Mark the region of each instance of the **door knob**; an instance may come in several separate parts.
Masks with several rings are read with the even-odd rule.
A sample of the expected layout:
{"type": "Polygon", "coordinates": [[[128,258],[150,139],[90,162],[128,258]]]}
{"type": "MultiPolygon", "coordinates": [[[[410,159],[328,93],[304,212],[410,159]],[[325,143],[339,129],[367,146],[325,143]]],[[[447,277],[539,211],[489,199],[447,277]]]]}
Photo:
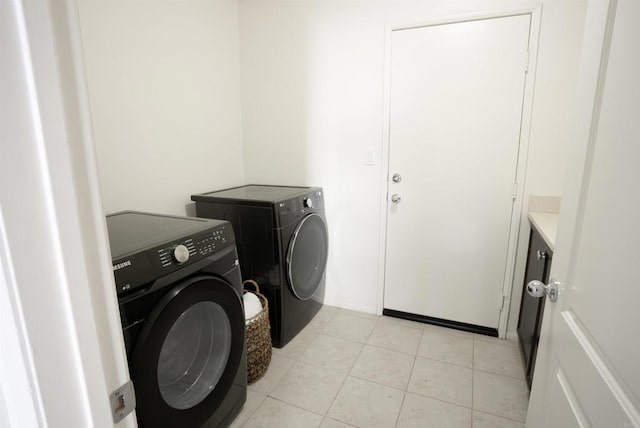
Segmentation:
{"type": "Polygon", "coordinates": [[[401,175],[399,173],[395,173],[392,177],[392,181],[395,183],[400,183],[402,179],[401,175]]]}
{"type": "Polygon", "coordinates": [[[396,204],[400,203],[401,201],[401,196],[397,194],[393,194],[391,197],[391,201],[396,204]]]}
{"type": "Polygon", "coordinates": [[[527,285],[527,291],[530,296],[538,298],[542,297],[546,294],[551,302],[556,302],[558,295],[558,287],[561,283],[556,280],[551,278],[549,284],[545,284],[540,281],[536,280],[530,281],[527,285]]]}

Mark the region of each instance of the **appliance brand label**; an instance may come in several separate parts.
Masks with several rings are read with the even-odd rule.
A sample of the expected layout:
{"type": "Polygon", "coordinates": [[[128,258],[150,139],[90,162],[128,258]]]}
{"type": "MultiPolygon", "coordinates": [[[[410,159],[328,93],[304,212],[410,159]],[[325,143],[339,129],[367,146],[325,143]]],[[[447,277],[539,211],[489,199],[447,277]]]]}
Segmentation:
{"type": "Polygon", "coordinates": [[[124,268],[132,265],[132,263],[130,260],[126,260],[126,261],[113,265],[113,270],[114,272],[124,268]]]}

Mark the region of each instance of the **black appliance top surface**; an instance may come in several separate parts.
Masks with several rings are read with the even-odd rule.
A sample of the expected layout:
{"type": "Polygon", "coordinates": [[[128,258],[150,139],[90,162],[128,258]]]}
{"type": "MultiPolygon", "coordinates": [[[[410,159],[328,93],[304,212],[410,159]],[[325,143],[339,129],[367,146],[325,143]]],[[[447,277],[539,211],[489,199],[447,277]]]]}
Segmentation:
{"type": "Polygon", "coordinates": [[[173,240],[185,237],[214,228],[226,222],[219,220],[162,215],[132,211],[126,211],[107,215],[107,224],[110,244],[113,260],[133,252],[141,252],[173,240]]]}
{"type": "Polygon", "coordinates": [[[192,196],[192,200],[205,200],[209,197],[214,198],[240,200],[267,202],[277,202],[298,196],[307,194],[319,189],[314,187],[273,186],[263,185],[248,185],[239,187],[217,191],[192,196]]]}

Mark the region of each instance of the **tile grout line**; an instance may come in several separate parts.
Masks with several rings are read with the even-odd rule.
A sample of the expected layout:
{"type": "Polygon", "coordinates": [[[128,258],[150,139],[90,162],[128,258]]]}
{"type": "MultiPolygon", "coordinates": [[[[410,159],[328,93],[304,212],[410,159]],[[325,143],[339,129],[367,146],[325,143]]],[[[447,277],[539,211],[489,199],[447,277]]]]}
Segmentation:
{"type": "Polygon", "coordinates": [[[400,408],[398,409],[398,413],[396,416],[395,420],[394,427],[397,427],[400,417],[404,403],[405,399],[407,395],[407,390],[403,391],[403,396],[400,404],[400,408]]]}
{"type": "Polygon", "coordinates": [[[526,379],[524,378],[517,377],[489,371],[488,370],[474,369],[476,371],[483,373],[502,377],[514,380],[523,381],[521,382],[526,382],[526,379]]]}
{"type": "MultiPolygon", "coordinates": [[[[473,367],[472,386],[472,428],[473,428],[473,413],[476,409],[474,407],[473,398],[473,394],[475,373],[478,372],[507,378],[509,379],[520,380],[525,381],[521,379],[481,370],[475,368],[475,346],[476,340],[484,343],[491,344],[490,342],[476,339],[474,335],[474,342],[473,346],[474,352],[474,357],[472,363],[473,367]]],[[[478,412],[504,419],[522,424],[525,422],[511,418],[489,412],[485,410],[478,410],[478,412]]],[[[496,344],[500,346],[506,346],[501,344],[496,344]]]]}
{"type": "Polygon", "coordinates": [[[338,422],[345,425],[349,427],[357,428],[361,428],[356,425],[342,421],[339,420],[328,416],[325,416],[323,420],[323,422],[328,419],[334,421],[338,422]]]}
{"type": "Polygon", "coordinates": [[[515,422],[524,425],[526,421],[526,417],[524,422],[513,418],[502,415],[495,414],[488,411],[480,410],[476,410],[480,413],[481,413],[496,417],[498,418],[507,420],[511,422],[515,422]]]}
{"type": "MultiPolygon", "coordinates": [[[[408,391],[409,384],[404,391],[394,387],[370,380],[361,378],[357,376],[351,375],[349,372],[345,377],[330,405],[327,410],[326,414],[319,413],[315,411],[288,402],[268,394],[265,394],[261,402],[247,419],[240,427],[244,427],[255,414],[259,408],[263,405],[267,398],[289,405],[302,410],[308,412],[347,424],[347,425],[354,426],[348,423],[329,416],[329,412],[335,401],[347,378],[351,376],[351,377],[378,385],[387,387],[404,392],[403,397],[396,421],[396,427],[399,420],[401,410],[408,393],[410,393],[445,404],[467,409],[471,411],[472,419],[472,427],[473,425],[473,407],[468,407],[460,404],[447,401],[434,397],[424,395],[417,392],[408,391]]],[[[522,424],[525,422],[513,418],[483,410],[479,412],[503,419],[522,424]]],[[[414,359],[414,366],[417,359],[414,359]]]]}
{"type": "MultiPolygon", "coordinates": [[[[340,393],[343,388],[346,381],[349,376],[349,374],[347,374],[342,381],[342,382],[336,393],[327,409],[325,416],[324,414],[325,417],[329,417],[329,413],[336,401],[337,397],[340,393]]],[[[340,421],[341,422],[345,422],[338,419],[335,419],[340,421]]]]}
{"type": "MultiPolygon", "coordinates": [[[[457,403],[452,402],[450,401],[446,401],[442,399],[431,396],[429,396],[422,394],[418,392],[412,391],[407,390],[407,393],[410,393],[414,395],[434,401],[452,406],[459,407],[468,410],[472,411],[473,409],[471,407],[457,403]]],[[[494,415],[497,416],[499,415],[494,415]]]]}
{"type": "Polygon", "coordinates": [[[473,367],[473,361],[471,367],[457,364],[442,360],[434,359],[436,358],[427,357],[416,354],[415,356],[423,359],[431,361],[448,365],[460,368],[466,368],[464,369],[474,370],[473,367]]]}
{"type": "Polygon", "coordinates": [[[274,397],[269,396],[268,398],[270,398],[275,401],[288,405],[312,414],[320,416],[324,418],[326,417],[326,415],[309,409],[304,408],[298,405],[290,403],[281,399],[274,397]]]}
{"type": "MultiPolygon", "coordinates": [[[[519,380],[526,380],[526,377],[524,375],[524,367],[521,367],[523,373],[523,377],[513,376],[508,374],[500,373],[496,371],[485,370],[481,369],[475,369],[484,373],[488,373],[519,380]]],[[[500,347],[504,349],[506,348],[514,350],[518,353],[519,358],[519,348],[514,348],[510,345],[495,344],[500,347]]],[[[493,343],[481,340],[477,340],[482,344],[489,345],[493,343]]],[[[516,359],[522,364],[520,358],[516,359]]],[[[474,350],[475,346],[476,340],[474,340],[474,350]]]]}
{"type": "MultiPolygon", "coordinates": [[[[302,361],[300,359],[304,353],[303,351],[297,360],[296,358],[294,363],[287,369],[278,382],[267,395],[267,397],[278,401],[295,407],[321,416],[326,417],[326,414],[322,414],[312,410],[304,408],[298,405],[291,403],[279,398],[272,396],[271,392],[275,391],[280,384],[288,374],[291,369],[297,364],[299,363],[326,370],[337,374],[344,375],[344,374],[335,371],[324,367],[320,367],[313,364],[302,361]]],[[[332,405],[335,400],[335,395],[326,412],[327,414],[332,405]]],[[[338,392],[342,388],[342,384],[338,390],[338,392]]]]}
{"type": "MultiPolygon", "coordinates": [[[[255,408],[248,416],[245,421],[241,424],[239,428],[243,428],[249,421],[266,400],[268,398],[268,394],[264,394],[262,399],[258,405],[255,408]]],[[[246,400],[243,405],[246,404],[246,400]]],[[[238,416],[237,414],[236,417],[238,416]]]]}
{"type": "MultiPolygon", "coordinates": [[[[327,413],[324,417],[328,417],[330,411],[334,405],[338,395],[339,395],[352,371],[354,366],[361,354],[363,349],[364,349],[364,343],[355,359],[353,364],[345,376],[332,401],[328,408],[327,413]]],[[[341,422],[345,422],[340,420],[339,420],[341,422]]],[[[377,320],[376,323],[377,325],[377,320]]],[[[375,329],[375,324],[374,327],[375,329]]]]}
{"type": "MultiPolygon", "coordinates": [[[[341,313],[339,308],[326,320],[322,329],[309,328],[316,334],[343,340],[352,343],[356,343],[361,346],[353,363],[347,373],[341,372],[336,372],[330,368],[320,367],[340,374],[344,377],[326,412],[322,414],[287,402],[265,394],[262,401],[242,425],[243,426],[254,416],[258,408],[262,406],[267,397],[275,400],[318,415],[323,416],[323,421],[327,419],[334,420],[347,424],[341,420],[329,417],[329,413],[349,377],[396,390],[402,391],[403,395],[398,412],[395,425],[399,423],[401,412],[409,390],[411,380],[417,361],[418,357],[428,360],[457,367],[469,369],[469,367],[445,361],[418,355],[420,344],[426,333],[424,332],[446,335],[452,337],[458,337],[463,339],[472,340],[472,347],[471,372],[472,376],[471,389],[472,394],[471,401],[471,427],[473,427],[474,398],[475,378],[476,373],[483,373],[513,380],[524,381],[520,378],[475,368],[475,347],[476,341],[489,345],[512,347],[510,343],[492,343],[491,341],[478,339],[474,336],[470,338],[454,334],[450,334],[440,331],[429,330],[426,325],[421,329],[406,325],[391,323],[387,326],[397,327],[401,330],[412,330],[421,331],[420,340],[418,344],[418,350],[413,354],[368,343],[377,327],[386,325],[381,316],[374,317],[360,317],[345,311],[344,315],[352,315],[357,318],[375,321],[372,328],[365,336],[364,342],[356,341],[346,338],[332,335],[325,332],[326,327],[341,313]],[[389,385],[353,374],[355,364],[362,355],[365,346],[392,352],[398,352],[412,357],[413,361],[408,380],[404,389],[389,385]]],[[[302,351],[296,358],[291,359],[295,361],[294,365],[300,363],[315,365],[301,360],[305,353],[317,339],[316,336],[302,351]]],[[[424,395],[417,393],[417,395],[433,400],[463,408],[467,407],[459,404],[424,395]]],[[[523,421],[485,411],[478,411],[482,413],[518,423],[523,421]]],[[[291,367],[282,375],[283,379],[290,371],[291,367]]]]}
{"type": "MultiPolygon", "coordinates": [[[[398,416],[397,414],[395,425],[393,426],[397,427],[404,404],[404,402],[408,393],[408,390],[411,379],[415,366],[417,359],[415,355],[413,358],[413,362],[411,370],[409,374],[409,378],[406,385],[400,407],[398,411],[398,416]]],[[[423,333],[424,335],[424,330],[423,333]]],[[[421,338],[422,340],[422,335],[421,338]]]]}
{"type": "MultiPolygon", "coordinates": [[[[417,353],[411,354],[406,352],[400,351],[393,349],[386,348],[379,345],[365,343],[362,345],[367,346],[369,346],[374,348],[387,351],[394,352],[404,355],[410,356],[415,358],[417,355],[417,353]]],[[[418,345],[419,347],[419,342],[418,345]]]]}
{"type": "MultiPolygon", "coordinates": [[[[362,354],[365,346],[367,346],[367,342],[371,336],[372,333],[379,323],[382,317],[378,316],[376,319],[372,329],[366,337],[364,343],[352,341],[350,342],[358,343],[362,345],[359,352],[355,359],[353,364],[348,372],[344,378],[327,411],[325,418],[328,417],[329,413],[335,402],[337,398],[344,386],[348,378],[351,377],[383,386],[386,386],[398,390],[398,389],[376,382],[371,381],[367,379],[363,379],[357,376],[352,374],[356,363],[362,354]]],[[[406,391],[403,391],[403,398],[400,409],[398,410],[398,414],[396,418],[396,424],[402,407],[402,404],[406,395],[406,391]]],[[[336,418],[340,422],[345,422],[336,418]]],[[[415,356],[414,358],[414,365],[415,363],[415,356]]],[[[349,340],[348,338],[343,340],[349,340]]]]}
{"type": "Polygon", "coordinates": [[[407,391],[404,389],[386,384],[373,380],[364,378],[360,376],[351,373],[346,376],[348,377],[352,377],[355,379],[361,380],[367,382],[377,385],[387,387],[393,389],[397,391],[403,392],[407,391]]]}
{"type": "MultiPolygon", "coordinates": [[[[396,417],[396,425],[399,423],[400,416],[406,397],[409,392],[409,386],[418,357],[428,360],[463,368],[468,368],[470,367],[418,355],[418,353],[412,354],[367,343],[377,326],[384,326],[381,316],[376,317],[372,328],[367,335],[364,342],[356,341],[349,339],[328,334],[324,331],[326,327],[340,312],[340,310],[334,312],[327,321],[324,328],[320,331],[313,329],[315,333],[343,340],[361,345],[361,347],[355,358],[354,363],[346,374],[340,373],[345,376],[325,414],[321,414],[286,402],[275,398],[267,394],[263,401],[268,397],[324,417],[324,419],[336,420],[346,424],[346,422],[328,416],[329,412],[335,403],[336,399],[349,377],[371,383],[401,391],[404,393],[400,404],[400,408],[396,417]],[[352,373],[356,363],[361,356],[365,346],[369,346],[386,351],[398,352],[404,355],[408,355],[413,358],[413,362],[406,388],[402,389],[376,381],[364,378],[352,373]]],[[[522,379],[498,373],[477,369],[475,362],[475,343],[478,341],[489,345],[494,344],[493,342],[477,339],[475,336],[471,338],[472,342],[472,357],[471,361],[472,383],[472,389],[471,406],[469,409],[471,412],[471,425],[473,428],[473,414],[475,404],[473,394],[475,386],[474,378],[476,373],[484,373],[514,380],[522,381],[522,379]]],[[[485,411],[478,412],[515,422],[523,423],[519,420],[485,411]]],[[[437,398],[425,396],[418,393],[417,395],[433,400],[463,408],[467,407],[459,404],[441,400],[437,398]]],[[[418,351],[425,332],[447,334],[443,332],[429,330],[426,326],[421,330],[421,338],[418,347],[418,351]]],[[[298,357],[292,360],[298,362],[302,362],[303,353],[311,347],[312,341],[298,357]]],[[[405,329],[420,330],[411,326],[395,325],[401,329],[405,329]]],[[[507,343],[495,343],[498,346],[512,346],[507,343]]],[[[448,336],[466,338],[458,335],[448,334],[448,336]]],[[[367,319],[374,320],[371,317],[357,317],[363,319],[367,319]]],[[[247,421],[255,414],[255,409],[254,411],[247,421]]],[[[284,377],[289,371],[288,369],[283,376],[284,377]]],[[[389,324],[390,326],[394,326],[394,324],[389,324]]],[[[314,364],[304,362],[305,364],[314,364]]],[[[263,404],[260,403],[259,407],[263,404]]]]}
{"type": "MultiPolygon", "coordinates": [[[[316,337],[323,333],[318,332],[313,329],[308,330],[318,335],[305,347],[297,358],[290,358],[292,357],[282,355],[282,357],[288,358],[295,361],[283,374],[280,379],[272,389],[270,392],[266,393],[262,403],[257,407],[260,407],[266,400],[267,397],[280,402],[323,417],[323,421],[327,417],[328,413],[332,406],[339,392],[342,388],[348,376],[343,373],[338,372],[325,367],[321,367],[301,360],[304,354],[318,338],[316,337]],[[327,409],[327,411],[323,414],[317,412],[283,400],[273,396],[271,394],[280,384],[289,373],[292,368],[299,363],[309,365],[313,367],[327,370],[345,376],[341,384],[327,409]]],[[[331,322],[337,313],[337,310],[336,312],[327,323],[331,322]]],[[[256,408],[250,417],[253,417],[253,414],[258,410],[256,408]]],[[[299,333],[307,329],[308,325],[307,326],[299,333]]],[[[249,419],[246,420],[243,426],[247,423],[249,419]]]]}

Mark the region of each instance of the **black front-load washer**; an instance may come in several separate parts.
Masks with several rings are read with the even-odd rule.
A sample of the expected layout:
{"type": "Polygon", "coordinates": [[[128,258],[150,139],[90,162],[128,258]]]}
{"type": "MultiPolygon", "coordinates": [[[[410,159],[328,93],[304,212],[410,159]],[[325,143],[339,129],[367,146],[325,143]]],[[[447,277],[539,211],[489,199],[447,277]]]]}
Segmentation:
{"type": "Polygon", "coordinates": [[[230,221],[233,225],[236,237],[241,269],[245,279],[257,280],[269,301],[272,338],[274,346],[281,347],[290,341],[314,316],[322,306],[325,289],[325,270],[328,253],[328,234],[325,220],[323,192],[320,187],[299,187],[248,185],[229,189],[191,196],[196,203],[196,212],[198,217],[222,219],[230,221]]]}
{"type": "Polygon", "coordinates": [[[115,280],[130,372],[136,394],[138,423],[145,428],[183,428],[228,426],[246,400],[246,358],[244,313],[242,303],[242,283],[232,227],[228,222],[127,211],[106,216],[115,280]]]}

